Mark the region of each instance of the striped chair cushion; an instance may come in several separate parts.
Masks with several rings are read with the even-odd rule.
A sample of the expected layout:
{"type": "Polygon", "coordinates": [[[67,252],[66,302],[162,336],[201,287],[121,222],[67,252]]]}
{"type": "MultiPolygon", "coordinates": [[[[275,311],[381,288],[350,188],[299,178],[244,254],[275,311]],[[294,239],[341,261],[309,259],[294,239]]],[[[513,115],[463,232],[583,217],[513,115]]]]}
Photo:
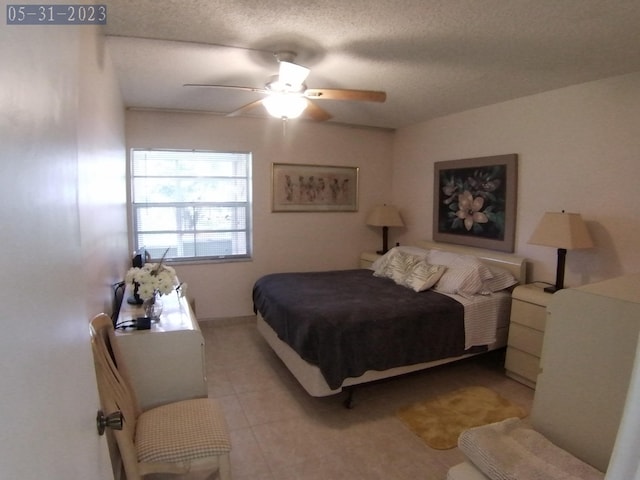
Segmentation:
{"type": "Polygon", "coordinates": [[[186,462],[195,459],[220,455],[229,452],[231,448],[227,427],[222,412],[214,399],[200,398],[177,402],[152,409],[141,414],[137,420],[135,441],[137,449],[139,462],[186,462]]]}

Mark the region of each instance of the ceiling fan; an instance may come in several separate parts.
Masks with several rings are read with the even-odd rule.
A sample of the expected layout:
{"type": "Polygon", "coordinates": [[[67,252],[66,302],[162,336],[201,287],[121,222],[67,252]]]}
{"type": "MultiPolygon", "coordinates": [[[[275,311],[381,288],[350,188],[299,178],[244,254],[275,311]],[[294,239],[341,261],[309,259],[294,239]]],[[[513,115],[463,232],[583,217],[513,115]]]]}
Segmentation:
{"type": "Polygon", "coordinates": [[[314,121],[326,121],[333,117],[328,112],[317,105],[312,100],[339,100],[381,102],[386,101],[386,93],[382,91],[318,88],[308,88],[304,82],[310,73],[310,69],[294,63],[295,53],[287,51],[274,53],[279,65],[279,74],[271,77],[263,88],[226,85],[192,84],[184,84],[185,87],[219,88],[241,90],[264,94],[265,98],[247,104],[228,114],[228,116],[237,116],[248,112],[260,106],[264,106],[270,115],[284,120],[299,117],[303,112],[314,121]]]}

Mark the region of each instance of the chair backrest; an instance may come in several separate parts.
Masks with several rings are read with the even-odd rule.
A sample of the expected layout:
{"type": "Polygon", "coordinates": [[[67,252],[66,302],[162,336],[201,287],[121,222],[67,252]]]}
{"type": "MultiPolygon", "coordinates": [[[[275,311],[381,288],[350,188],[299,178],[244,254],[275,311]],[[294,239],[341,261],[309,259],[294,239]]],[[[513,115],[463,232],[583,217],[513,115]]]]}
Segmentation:
{"type": "Polygon", "coordinates": [[[135,395],[130,382],[115,339],[115,334],[111,318],[105,314],[100,314],[91,320],[91,341],[100,399],[102,408],[105,414],[110,414],[119,410],[123,416],[123,429],[113,431],[127,475],[128,480],[139,478],[138,472],[138,461],[134,441],[135,436],[136,422],[140,412],[135,395]]]}

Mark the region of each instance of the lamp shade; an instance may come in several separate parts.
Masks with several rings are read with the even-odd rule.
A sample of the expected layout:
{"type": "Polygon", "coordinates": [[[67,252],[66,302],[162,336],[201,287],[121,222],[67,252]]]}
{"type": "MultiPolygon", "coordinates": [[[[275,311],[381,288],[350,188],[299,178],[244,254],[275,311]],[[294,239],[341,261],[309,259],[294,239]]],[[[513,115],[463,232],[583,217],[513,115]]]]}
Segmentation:
{"type": "Polygon", "coordinates": [[[366,224],[371,226],[388,227],[399,227],[404,226],[402,219],[396,207],[389,205],[384,205],[380,206],[376,206],[369,214],[366,220],[366,224]]]}
{"type": "Polygon", "coordinates": [[[388,227],[398,227],[405,226],[396,207],[389,205],[375,206],[367,217],[366,221],[367,225],[372,226],[382,227],[383,241],[383,249],[376,252],[380,254],[385,254],[388,250],[388,227]]]}
{"type": "Polygon", "coordinates": [[[592,239],[580,214],[575,213],[555,212],[546,212],[540,221],[532,235],[528,243],[538,245],[549,246],[568,250],[590,248],[594,246],[592,239]]]}
{"type": "Polygon", "coordinates": [[[546,212],[540,221],[529,241],[530,244],[548,246],[557,248],[557,256],[556,279],[555,285],[544,288],[546,292],[553,293],[564,288],[564,279],[565,261],[567,250],[590,248],[594,246],[593,242],[584,222],[579,214],[571,213],[565,213],[564,211],[559,213],[555,212],[546,212]]]}
{"type": "Polygon", "coordinates": [[[308,104],[306,99],[299,95],[287,93],[275,93],[265,98],[262,102],[269,114],[274,117],[291,119],[299,117],[306,108],[308,104]]]}

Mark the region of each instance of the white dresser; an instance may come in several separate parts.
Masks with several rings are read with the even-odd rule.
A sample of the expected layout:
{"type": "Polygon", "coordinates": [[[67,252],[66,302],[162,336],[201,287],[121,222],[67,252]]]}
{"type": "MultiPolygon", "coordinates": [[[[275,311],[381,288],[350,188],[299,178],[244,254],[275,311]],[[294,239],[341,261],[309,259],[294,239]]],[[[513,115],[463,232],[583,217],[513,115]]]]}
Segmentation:
{"type": "MultiPolygon", "coordinates": [[[[624,409],[635,359],[640,353],[640,274],[633,274],[576,288],[565,289],[550,295],[541,359],[542,370],[538,376],[530,422],[532,426],[554,444],[604,473],[607,469],[624,409]]],[[[446,480],[489,480],[468,461],[450,468],[446,480]]],[[[627,480],[630,476],[610,478],[627,480]]]]}
{"type": "MultiPolygon", "coordinates": [[[[116,330],[116,338],[127,366],[140,406],[144,410],[158,405],[180,400],[207,396],[207,389],[204,350],[204,339],[196,318],[186,298],[181,298],[175,293],[162,296],[163,310],[160,320],[151,324],[150,330],[116,330]]],[[[141,306],[132,306],[126,302],[130,293],[127,289],[124,297],[117,322],[122,323],[145,315],[141,306]]]]}
{"type": "Polygon", "coordinates": [[[640,331],[640,274],[633,274],[576,288],[562,290],[553,294],[548,306],[548,316],[541,357],[541,371],[538,376],[531,417],[532,426],[555,444],[602,471],[606,471],[622,415],[635,358],[638,353],[638,338],[640,331]]]}

